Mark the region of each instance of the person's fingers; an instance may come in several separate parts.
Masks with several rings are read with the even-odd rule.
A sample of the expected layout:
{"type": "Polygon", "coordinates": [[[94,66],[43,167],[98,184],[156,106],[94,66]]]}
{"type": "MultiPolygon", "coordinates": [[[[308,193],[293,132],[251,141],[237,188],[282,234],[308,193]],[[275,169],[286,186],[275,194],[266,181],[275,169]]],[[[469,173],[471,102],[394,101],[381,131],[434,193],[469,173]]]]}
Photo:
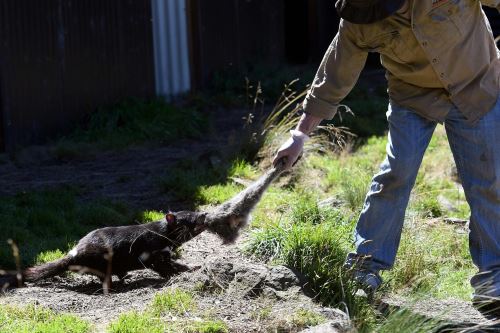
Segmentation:
{"type": "Polygon", "coordinates": [[[292,167],[296,165],[300,160],[302,158],[303,154],[301,153],[295,160],[292,165],[292,167]]]}
{"type": "Polygon", "coordinates": [[[283,158],[284,167],[283,165],[284,170],[289,170],[295,164],[303,149],[303,142],[298,140],[290,139],[282,145],[276,154],[273,159],[273,166],[277,166],[283,158]]]}
{"type": "Polygon", "coordinates": [[[288,155],[285,162],[284,169],[285,170],[289,170],[295,165],[298,156],[294,154],[295,155],[288,155]]]}
{"type": "Polygon", "coordinates": [[[279,160],[285,156],[287,156],[287,155],[286,151],[282,150],[281,150],[279,151],[278,151],[273,160],[273,166],[276,166],[279,160]]]}

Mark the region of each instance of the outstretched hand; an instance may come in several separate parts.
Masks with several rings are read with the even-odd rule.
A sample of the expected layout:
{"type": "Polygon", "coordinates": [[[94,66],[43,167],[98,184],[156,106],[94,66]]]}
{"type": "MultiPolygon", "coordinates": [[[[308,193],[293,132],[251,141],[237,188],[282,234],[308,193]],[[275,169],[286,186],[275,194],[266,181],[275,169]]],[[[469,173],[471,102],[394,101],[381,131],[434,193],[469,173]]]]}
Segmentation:
{"type": "Polygon", "coordinates": [[[292,136],[280,147],[273,160],[273,165],[276,166],[279,161],[283,158],[285,164],[284,166],[284,170],[290,169],[294,165],[301,155],[303,151],[304,143],[308,138],[306,134],[296,131],[291,131],[292,136]]]}

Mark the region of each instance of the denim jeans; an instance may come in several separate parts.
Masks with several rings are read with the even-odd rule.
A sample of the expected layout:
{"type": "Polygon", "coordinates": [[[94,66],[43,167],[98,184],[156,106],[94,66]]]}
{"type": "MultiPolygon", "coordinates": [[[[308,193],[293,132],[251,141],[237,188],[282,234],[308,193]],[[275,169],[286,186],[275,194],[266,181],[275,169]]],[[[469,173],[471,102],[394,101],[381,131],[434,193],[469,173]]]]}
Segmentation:
{"type": "MultiPolygon", "coordinates": [[[[500,296],[500,96],[494,108],[474,125],[469,124],[457,108],[452,107],[444,123],[449,142],[471,212],[470,221],[469,245],[472,258],[479,271],[470,281],[477,293],[500,296]]],[[[425,151],[436,127],[437,123],[426,119],[407,109],[391,104],[387,113],[389,131],[386,157],[380,168],[380,172],[374,176],[356,227],[355,235],[356,251],[358,256],[366,256],[370,258],[368,265],[370,271],[376,272],[393,267],[398,248],[406,210],[412,188],[425,151]]]]}

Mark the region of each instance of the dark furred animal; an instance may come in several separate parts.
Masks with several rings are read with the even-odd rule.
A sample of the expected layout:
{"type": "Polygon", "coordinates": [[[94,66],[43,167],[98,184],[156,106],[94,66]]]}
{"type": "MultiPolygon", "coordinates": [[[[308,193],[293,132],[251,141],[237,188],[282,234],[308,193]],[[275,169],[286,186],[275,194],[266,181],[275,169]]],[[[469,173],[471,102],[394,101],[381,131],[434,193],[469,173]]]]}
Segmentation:
{"type": "Polygon", "coordinates": [[[61,274],[69,270],[95,274],[110,285],[111,281],[111,275],[116,275],[121,279],[130,271],[139,269],[148,268],[157,272],[165,278],[190,268],[177,262],[172,257],[172,252],[181,245],[206,230],[219,235],[225,243],[230,243],[236,240],[242,228],[248,224],[250,214],[271,182],[279,176],[283,170],[283,163],[279,163],[278,167],[274,167],[237,195],[209,212],[199,212],[181,211],[167,214],[165,220],[139,225],[112,227],[108,227],[95,230],[84,236],[72,250],[64,257],[58,260],[26,269],[23,273],[24,281],[31,282],[61,274]]]}

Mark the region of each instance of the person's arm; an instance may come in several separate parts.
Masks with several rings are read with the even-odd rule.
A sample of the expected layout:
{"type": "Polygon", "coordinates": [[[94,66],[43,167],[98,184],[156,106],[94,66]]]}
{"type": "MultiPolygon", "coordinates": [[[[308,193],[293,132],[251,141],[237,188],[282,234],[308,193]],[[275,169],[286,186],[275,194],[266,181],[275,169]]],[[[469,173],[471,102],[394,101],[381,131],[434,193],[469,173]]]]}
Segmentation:
{"type": "Polygon", "coordinates": [[[289,169],[296,161],[302,152],[304,143],[308,139],[308,135],[318,126],[323,119],[332,119],[336,113],[340,103],[353,88],[366,61],[368,52],[359,46],[358,38],[352,30],[354,26],[341,19],[338,32],[325,54],[303,104],[304,113],[301,117],[295,130],[291,131],[291,136],[279,149],[273,160],[274,166],[282,158],[286,158],[285,168],[289,169]]]}

